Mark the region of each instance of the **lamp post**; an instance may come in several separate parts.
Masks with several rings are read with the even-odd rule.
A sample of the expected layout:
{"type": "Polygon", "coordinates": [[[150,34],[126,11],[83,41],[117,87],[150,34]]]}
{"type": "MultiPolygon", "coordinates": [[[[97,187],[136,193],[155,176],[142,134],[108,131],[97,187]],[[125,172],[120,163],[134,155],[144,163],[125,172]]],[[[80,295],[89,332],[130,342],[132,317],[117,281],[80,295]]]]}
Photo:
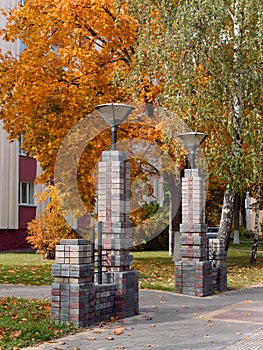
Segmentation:
{"type": "Polygon", "coordinates": [[[123,121],[127,119],[129,115],[135,108],[129,105],[116,103],[109,103],[107,104],[103,104],[95,106],[95,108],[111,128],[112,136],[112,144],[111,148],[112,150],[116,150],[117,135],[117,131],[118,127],[123,121]]]}
{"type": "Polygon", "coordinates": [[[195,153],[197,148],[201,145],[208,135],[206,133],[196,132],[186,132],[188,133],[183,133],[178,135],[178,136],[182,141],[186,148],[190,151],[191,159],[191,167],[192,169],[195,168],[195,153]]]}

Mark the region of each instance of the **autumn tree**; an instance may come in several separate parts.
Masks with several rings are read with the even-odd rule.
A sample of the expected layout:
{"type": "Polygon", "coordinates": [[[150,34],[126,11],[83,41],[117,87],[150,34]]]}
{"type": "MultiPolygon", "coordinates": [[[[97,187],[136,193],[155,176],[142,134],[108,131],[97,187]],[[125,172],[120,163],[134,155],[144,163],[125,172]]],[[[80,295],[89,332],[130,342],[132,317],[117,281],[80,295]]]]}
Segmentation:
{"type": "MultiPolygon", "coordinates": [[[[11,139],[17,138],[23,133],[25,141],[23,147],[29,156],[35,156],[44,171],[39,180],[45,183],[53,182],[55,173],[56,184],[60,186],[60,175],[67,179],[67,185],[61,181],[62,187],[56,186],[57,196],[63,199],[63,206],[74,211],[77,218],[85,211],[93,212],[96,199],[95,182],[96,165],[102,152],[110,146],[110,130],[105,128],[105,122],[92,112],[97,104],[108,102],[123,102],[131,99],[133,91],[118,81],[116,72],[124,75],[129,71],[134,53],[133,47],[139,23],[128,14],[125,2],[107,1],[95,2],[90,0],[80,1],[63,1],[49,0],[44,3],[38,0],[27,0],[24,6],[20,5],[6,13],[8,20],[7,27],[1,31],[4,40],[14,41],[21,40],[25,48],[18,58],[11,53],[1,56],[0,68],[1,84],[0,94],[1,106],[0,116],[11,139]],[[58,157],[59,151],[73,128],[75,141],[70,139],[64,157],[58,157]],[[85,145],[80,156],[76,157],[79,145],[85,145]],[[80,209],[78,205],[79,192],[83,205],[80,209]],[[88,121],[84,126],[78,121],[88,121]],[[63,170],[58,174],[55,169],[63,170]],[[76,187],[75,180],[77,176],[78,182],[76,187]]],[[[38,246],[42,241],[45,245],[51,237],[44,229],[52,227],[52,222],[57,229],[59,222],[65,233],[63,220],[58,208],[52,208],[29,226],[30,242],[38,246]]],[[[149,118],[148,125],[122,125],[119,129],[118,139],[143,138],[153,143],[157,140],[160,146],[170,152],[164,141],[165,136],[163,132],[152,127],[153,120],[149,118]]],[[[151,194],[152,190],[148,177],[150,173],[148,165],[135,159],[130,161],[132,169],[132,184],[135,177],[144,181],[151,194]]],[[[146,79],[140,82],[141,100],[149,102],[157,95],[160,87],[146,79]]],[[[134,212],[133,219],[135,223],[148,220],[148,208],[145,204],[142,209],[134,212]]]]}
{"type": "Polygon", "coordinates": [[[262,116],[262,111],[259,103],[260,79],[262,72],[263,52],[262,48],[263,36],[263,3],[258,0],[225,0],[220,2],[191,0],[177,2],[166,0],[156,2],[152,0],[144,1],[138,0],[129,2],[131,12],[140,24],[137,39],[136,53],[133,63],[133,73],[128,81],[137,85],[144,79],[145,71],[150,72],[148,80],[163,84],[163,94],[158,97],[158,102],[168,107],[184,119],[193,130],[206,131],[209,135],[206,144],[206,158],[209,163],[210,173],[224,183],[225,188],[219,235],[224,239],[226,250],[228,247],[230,232],[232,225],[234,198],[236,193],[243,193],[250,190],[255,181],[255,171],[258,172],[257,161],[250,133],[258,124],[254,122],[256,116],[262,116]]]}
{"type": "Polygon", "coordinates": [[[42,181],[48,181],[53,174],[57,152],[64,137],[76,122],[94,110],[94,106],[101,103],[123,101],[129,98],[129,92],[124,88],[113,83],[114,73],[117,69],[128,67],[133,52],[132,45],[134,38],[136,26],[131,17],[127,16],[124,3],[106,0],[98,2],[90,0],[73,1],[67,0],[48,0],[44,2],[39,0],[27,0],[23,6],[19,5],[5,14],[8,18],[7,26],[1,32],[4,40],[12,41],[21,40],[26,48],[17,58],[10,53],[1,56],[0,70],[1,84],[0,94],[1,106],[1,118],[12,140],[16,138],[23,132],[25,141],[23,147],[28,155],[35,156],[40,163],[43,170],[42,181]]]}

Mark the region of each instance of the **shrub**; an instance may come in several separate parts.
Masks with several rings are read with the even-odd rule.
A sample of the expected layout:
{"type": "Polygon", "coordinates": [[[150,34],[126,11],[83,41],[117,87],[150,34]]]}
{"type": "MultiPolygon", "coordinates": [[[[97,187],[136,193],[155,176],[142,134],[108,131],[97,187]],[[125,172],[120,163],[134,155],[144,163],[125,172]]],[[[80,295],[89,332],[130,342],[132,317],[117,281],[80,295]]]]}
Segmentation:
{"type": "Polygon", "coordinates": [[[255,234],[251,231],[241,226],[239,229],[240,234],[240,238],[244,240],[251,239],[249,240],[253,239],[254,235],[255,234]]]}
{"type": "Polygon", "coordinates": [[[59,207],[55,196],[55,192],[53,188],[49,188],[49,193],[51,201],[47,206],[44,212],[42,212],[40,216],[32,220],[28,225],[28,235],[27,240],[39,253],[43,254],[45,259],[55,259],[55,248],[57,244],[59,244],[61,238],[65,238],[69,239],[74,238],[78,238],[79,236],[67,223],[59,207]]]}

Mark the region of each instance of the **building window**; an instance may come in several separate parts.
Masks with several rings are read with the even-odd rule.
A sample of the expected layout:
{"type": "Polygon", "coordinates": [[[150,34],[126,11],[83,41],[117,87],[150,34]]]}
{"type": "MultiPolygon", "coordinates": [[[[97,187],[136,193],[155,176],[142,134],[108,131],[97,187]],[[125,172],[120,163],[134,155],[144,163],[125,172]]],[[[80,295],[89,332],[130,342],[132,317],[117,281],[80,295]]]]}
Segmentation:
{"type": "Polygon", "coordinates": [[[25,156],[26,155],[24,150],[22,149],[22,145],[24,141],[24,136],[22,133],[19,137],[19,155],[25,156]]]}
{"type": "Polygon", "coordinates": [[[32,182],[20,182],[19,185],[19,204],[32,205],[34,205],[34,183],[32,182]]]}

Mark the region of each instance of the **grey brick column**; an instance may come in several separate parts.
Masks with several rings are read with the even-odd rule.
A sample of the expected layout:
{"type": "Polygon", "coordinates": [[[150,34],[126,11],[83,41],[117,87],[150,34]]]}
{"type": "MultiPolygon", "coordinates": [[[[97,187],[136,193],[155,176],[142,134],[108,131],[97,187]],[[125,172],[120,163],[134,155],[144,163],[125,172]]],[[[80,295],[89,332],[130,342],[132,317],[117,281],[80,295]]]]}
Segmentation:
{"type": "Polygon", "coordinates": [[[138,313],[138,276],[137,271],[131,271],[130,266],[132,262],[132,257],[129,253],[129,249],[133,246],[131,237],[132,231],[130,220],[130,171],[129,164],[126,160],[126,153],[121,151],[106,151],[102,153],[102,158],[98,165],[98,221],[102,221],[102,235],[103,257],[102,267],[104,272],[103,281],[107,283],[112,283],[116,285],[115,304],[115,315],[121,318],[134,315],[138,313]]]}
{"type": "Polygon", "coordinates": [[[119,151],[105,151],[102,155],[102,160],[98,165],[98,221],[102,221],[103,264],[104,270],[113,272],[128,271],[132,262],[132,258],[129,254],[129,249],[132,245],[131,234],[132,231],[130,223],[130,172],[129,165],[126,161],[126,153],[119,151]]]}
{"type": "Polygon", "coordinates": [[[206,232],[207,226],[205,223],[205,197],[204,199],[205,181],[201,169],[186,169],[182,183],[182,224],[180,225],[181,241],[181,261],[175,263],[175,272],[176,276],[175,287],[176,292],[190,295],[203,296],[212,294],[212,269],[211,262],[206,260],[207,256],[206,243],[206,232]]]}

